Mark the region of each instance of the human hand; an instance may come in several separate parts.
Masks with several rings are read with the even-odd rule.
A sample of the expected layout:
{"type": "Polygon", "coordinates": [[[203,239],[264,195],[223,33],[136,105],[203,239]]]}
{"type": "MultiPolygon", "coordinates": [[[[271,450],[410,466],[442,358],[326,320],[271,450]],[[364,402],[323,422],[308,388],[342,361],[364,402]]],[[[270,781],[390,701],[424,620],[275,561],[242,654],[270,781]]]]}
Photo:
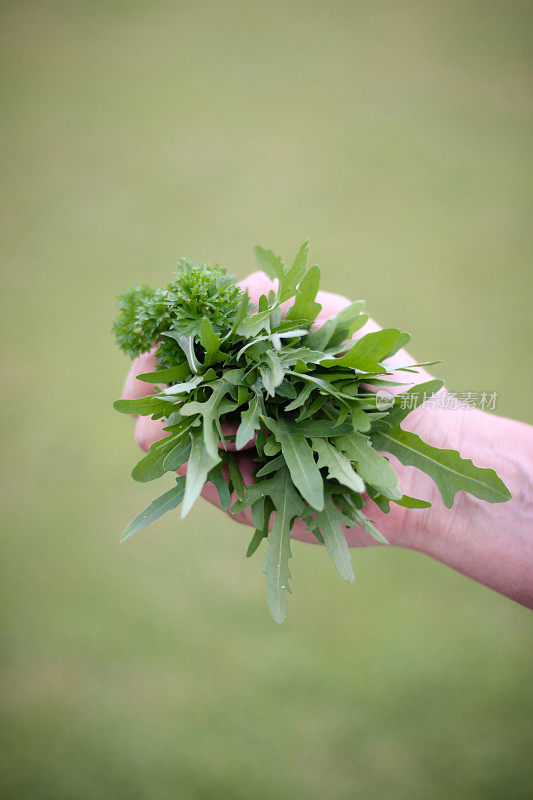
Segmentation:
{"type": "MultiPolygon", "coordinates": [[[[391,543],[404,546],[410,546],[427,514],[426,510],[403,508],[392,503],[390,514],[384,514],[373,503],[367,512],[391,543]]],[[[405,427],[418,433],[424,438],[434,439],[437,446],[448,436],[447,427],[454,423],[453,414],[438,415],[438,410],[421,407],[412,412],[405,427]]],[[[404,494],[434,500],[443,508],[434,486],[422,472],[400,464],[394,457],[389,456],[399,476],[400,484],[404,494]]],[[[133,362],[124,390],[124,397],[132,399],[153,393],[153,386],[135,379],[138,374],[155,370],[156,363],[153,351],[141,356],[133,362]]],[[[165,422],[147,417],[138,417],[136,423],[136,440],[143,449],[148,450],[153,442],[163,437],[165,422]]],[[[317,300],[323,307],[313,327],[319,327],[351,302],[341,295],[327,292],[318,292],[317,300]]],[[[276,285],[262,272],[258,271],[245,278],[239,285],[247,289],[252,301],[257,304],[260,296],[269,292],[276,285]]],[[[254,457],[254,442],[250,441],[246,448],[237,453],[241,473],[246,484],[252,483],[255,470],[254,457]]],[[[366,546],[375,544],[374,540],[360,528],[343,529],[349,546],[366,546]]],[[[297,519],[291,532],[294,539],[316,543],[315,537],[307,532],[305,524],[297,519]]],[[[401,350],[387,362],[391,367],[408,365],[414,362],[405,350],[401,350]]],[[[208,482],[201,493],[207,500],[220,507],[217,493],[213,485],[208,482]]],[[[237,514],[227,513],[241,523],[252,525],[250,508],[237,514]]],[[[381,329],[378,324],[370,319],[357,336],[381,329]]],[[[420,369],[417,382],[429,380],[431,376],[424,370],[420,369]]],[[[236,429],[227,424],[223,429],[224,434],[234,433],[236,429]]],[[[394,378],[404,381],[406,373],[398,373],[394,378]]],[[[293,301],[289,301],[282,306],[285,313],[293,301]]],[[[390,388],[400,392],[407,387],[403,386],[390,388]]],[[[235,449],[230,443],[227,448],[235,449]]]]}
{"type": "MultiPolygon", "coordinates": [[[[435,485],[427,475],[413,468],[403,466],[392,455],[388,456],[399,477],[400,486],[404,494],[429,500],[433,505],[427,509],[408,509],[392,504],[390,514],[384,514],[373,504],[365,511],[392,544],[420,551],[485,585],[529,607],[533,607],[533,427],[521,422],[500,417],[468,407],[450,410],[437,402],[434,406],[422,405],[407,416],[403,426],[433,446],[458,450],[480,467],[495,466],[512,493],[512,499],[502,504],[490,505],[464,492],[458,492],[453,509],[446,508],[435,485]]],[[[157,366],[153,351],[135,359],[126,381],[123,396],[132,399],[153,393],[153,386],[135,379],[138,374],[152,371],[157,366]]],[[[164,422],[138,416],[136,423],[136,441],[146,451],[152,443],[164,436],[164,422]]],[[[350,303],[344,296],[319,291],[317,299],[323,306],[314,326],[318,326],[350,303]]],[[[274,285],[263,272],[254,272],[241,282],[254,303],[274,285]]],[[[248,485],[254,481],[254,441],[238,453],[240,472],[248,485]]],[[[343,531],[349,546],[367,546],[375,543],[364,531],[351,528],[343,531]]],[[[307,532],[302,520],[296,520],[291,536],[299,540],[316,543],[316,538],[307,532]]],[[[404,349],[387,361],[392,368],[410,364],[412,360],[404,349]]],[[[212,484],[205,484],[202,495],[219,508],[218,494],[212,484]]],[[[249,509],[231,517],[244,524],[251,525],[251,515],[249,509]]],[[[380,329],[377,323],[370,319],[358,336],[380,329]]],[[[432,376],[420,368],[417,382],[425,382],[432,376]]],[[[226,425],[223,434],[233,433],[231,426],[226,425]]],[[[405,373],[397,373],[397,379],[403,382],[405,373]]],[[[444,399],[446,394],[443,388],[440,393],[444,399]]]]}

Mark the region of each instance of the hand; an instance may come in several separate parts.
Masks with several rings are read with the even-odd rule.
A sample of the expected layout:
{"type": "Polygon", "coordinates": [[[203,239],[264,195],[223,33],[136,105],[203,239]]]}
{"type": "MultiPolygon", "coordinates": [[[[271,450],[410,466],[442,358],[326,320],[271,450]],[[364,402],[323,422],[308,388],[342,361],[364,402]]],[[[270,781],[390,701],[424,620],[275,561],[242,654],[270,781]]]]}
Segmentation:
{"type": "MultiPolygon", "coordinates": [[[[400,487],[405,494],[428,500],[433,504],[429,509],[407,509],[391,504],[391,512],[385,515],[372,503],[365,511],[392,544],[417,550],[528,606],[533,607],[533,427],[467,407],[450,410],[437,403],[435,407],[421,406],[408,415],[402,426],[436,447],[456,449],[480,467],[494,467],[514,495],[507,503],[495,505],[485,503],[463,492],[458,493],[454,507],[450,510],[444,506],[435,485],[428,476],[413,468],[403,466],[392,456],[387,454],[399,476],[400,487]]],[[[137,380],[136,375],[155,370],[156,360],[153,351],[136,358],[126,380],[123,396],[132,399],[153,393],[153,386],[137,380]]],[[[164,436],[164,422],[138,416],[135,433],[138,444],[147,451],[153,442],[164,436]]],[[[319,326],[349,303],[345,296],[319,291],[317,299],[323,306],[314,327],[319,326]]],[[[263,272],[255,272],[240,282],[255,303],[275,285],[263,272]]],[[[253,441],[237,454],[241,471],[246,484],[254,482],[253,441]]],[[[368,546],[376,543],[364,532],[357,529],[344,530],[349,546],[368,546]]],[[[293,538],[313,543],[317,540],[306,531],[303,521],[296,520],[292,533],[293,538]]],[[[401,350],[387,362],[391,367],[407,365],[414,362],[405,350],[401,350]]],[[[219,506],[218,496],[212,484],[207,484],[201,494],[214,505],[219,506]]],[[[248,509],[231,517],[241,523],[252,525],[248,509]]],[[[357,336],[381,329],[372,319],[357,336]]],[[[432,377],[420,368],[417,382],[425,382],[432,377]]],[[[396,379],[405,382],[407,373],[397,373],[396,379]]],[[[235,432],[227,425],[223,433],[235,432]]],[[[396,387],[397,392],[408,387],[396,387]]]]}
{"type": "MultiPolygon", "coordinates": [[[[407,545],[423,520],[427,510],[405,509],[392,503],[390,514],[383,513],[373,504],[366,511],[392,544],[407,545]]],[[[419,408],[408,417],[410,425],[405,426],[426,438],[433,438],[438,443],[446,438],[448,432],[445,428],[454,423],[453,414],[436,415],[435,409],[419,408]]],[[[400,464],[394,457],[389,456],[399,476],[403,494],[434,500],[442,506],[434,485],[423,473],[400,464]]],[[[136,380],[136,375],[155,370],[156,362],[153,351],[137,358],[133,363],[124,388],[124,398],[134,398],[153,393],[153,385],[136,380]]],[[[153,442],[165,436],[163,429],[165,424],[163,420],[153,420],[147,417],[138,417],[136,423],[136,440],[143,449],[148,450],[153,442]]],[[[313,327],[319,327],[351,302],[341,295],[327,292],[318,292],[317,300],[323,307],[313,327]]],[[[257,304],[260,295],[266,294],[276,286],[263,272],[258,271],[245,278],[239,285],[247,289],[252,301],[257,304]]],[[[240,470],[246,484],[252,483],[254,471],[253,450],[254,442],[250,441],[246,448],[237,454],[240,470]]],[[[377,544],[369,535],[360,529],[343,529],[349,546],[367,546],[377,544]]],[[[297,519],[292,532],[293,538],[314,543],[318,540],[306,531],[305,524],[297,519]]],[[[387,362],[393,366],[406,366],[414,361],[405,350],[401,350],[387,362]]],[[[205,484],[202,494],[207,500],[220,507],[217,493],[212,484],[205,484]]],[[[238,514],[227,513],[241,523],[252,525],[250,508],[238,514]]],[[[381,329],[373,320],[369,320],[358,336],[381,329]]],[[[420,368],[418,383],[428,380],[432,377],[424,370],[420,368]]],[[[227,424],[223,429],[224,434],[234,433],[236,429],[227,424]]],[[[406,382],[408,373],[398,373],[394,378],[406,382]]],[[[282,306],[285,314],[293,301],[289,301],[282,306]]],[[[408,387],[391,387],[391,390],[401,391],[408,387]]],[[[234,449],[234,445],[228,444],[229,449],[234,449]]]]}

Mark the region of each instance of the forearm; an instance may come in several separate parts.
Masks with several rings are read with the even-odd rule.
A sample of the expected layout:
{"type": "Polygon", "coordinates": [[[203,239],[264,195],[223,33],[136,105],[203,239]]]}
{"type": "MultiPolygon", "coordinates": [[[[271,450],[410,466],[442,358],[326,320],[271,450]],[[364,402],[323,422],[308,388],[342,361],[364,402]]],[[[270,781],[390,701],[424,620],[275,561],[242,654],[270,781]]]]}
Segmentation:
{"type": "Polygon", "coordinates": [[[445,511],[436,504],[423,526],[417,532],[413,543],[414,549],[423,552],[481,583],[533,609],[533,427],[520,422],[487,414],[478,410],[463,411],[443,411],[439,413],[458,414],[445,446],[455,448],[479,466],[494,468],[511,491],[512,499],[502,504],[488,504],[464,493],[458,493],[453,509],[445,511]]]}

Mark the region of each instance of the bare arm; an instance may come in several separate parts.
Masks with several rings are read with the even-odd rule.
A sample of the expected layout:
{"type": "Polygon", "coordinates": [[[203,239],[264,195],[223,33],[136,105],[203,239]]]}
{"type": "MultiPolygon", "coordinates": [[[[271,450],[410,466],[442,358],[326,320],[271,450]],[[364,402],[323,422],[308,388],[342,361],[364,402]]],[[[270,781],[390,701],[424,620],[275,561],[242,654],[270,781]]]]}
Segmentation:
{"type": "Polygon", "coordinates": [[[449,510],[444,507],[434,487],[430,497],[433,507],[419,515],[416,523],[405,530],[405,541],[394,542],[424,553],[489,587],[533,609],[533,427],[521,422],[497,416],[475,409],[450,411],[434,409],[433,435],[427,426],[423,435],[433,444],[458,449],[464,457],[469,457],[479,466],[493,467],[508,486],[513,498],[504,504],[487,504],[463,492],[458,493],[455,506],[449,510]]]}

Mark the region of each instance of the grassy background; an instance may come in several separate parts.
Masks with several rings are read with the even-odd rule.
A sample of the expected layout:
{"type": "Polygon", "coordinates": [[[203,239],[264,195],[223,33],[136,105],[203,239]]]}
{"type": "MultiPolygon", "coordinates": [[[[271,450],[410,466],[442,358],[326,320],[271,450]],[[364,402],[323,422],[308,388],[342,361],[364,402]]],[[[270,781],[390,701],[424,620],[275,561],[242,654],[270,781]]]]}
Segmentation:
{"type": "Polygon", "coordinates": [[[531,4],[518,2],[160,2],[23,2],[2,3],[3,190],[3,562],[3,798],[130,800],[295,798],[339,800],[525,798],[531,789],[531,619],[527,611],[420,555],[379,549],[353,553],[358,581],[344,586],[319,548],[293,547],[294,596],[283,628],[269,620],[259,559],[244,561],[247,532],[203,504],[182,524],[174,514],[122,547],[119,532],[157,490],[132,482],[128,472],[138,456],[130,422],[112,411],[127,365],[109,337],[116,294],[141,278],[163,283],[180,255],[225,263],[241,276],[253,268],[252,245],[259,241],[289,257],[307,236],[330,289],[366,299],[377,320],[413,331],[416,357],[444,359],[437,371],[453,390],[500,391],[498,412],[531,421],[531,184],[531,4]]]}

